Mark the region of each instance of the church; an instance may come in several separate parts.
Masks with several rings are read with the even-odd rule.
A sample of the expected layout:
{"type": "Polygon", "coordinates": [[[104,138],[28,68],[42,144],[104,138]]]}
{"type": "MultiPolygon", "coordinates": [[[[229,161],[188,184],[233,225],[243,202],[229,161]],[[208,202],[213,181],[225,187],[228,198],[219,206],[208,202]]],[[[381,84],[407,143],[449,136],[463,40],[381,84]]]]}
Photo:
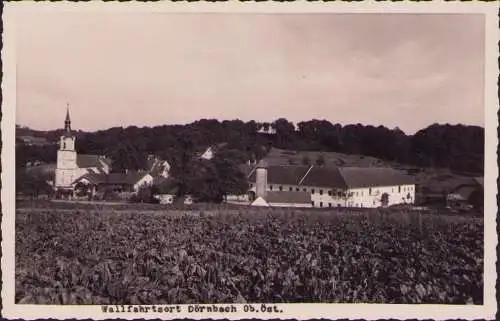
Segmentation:
{"type": "Polygon", "coordinates": [[[167,161],[161,160],[154,156],[149,156],[147,160],[148,168],[145,170],[136,171],[128,170],[124,173],[111,173],[111,160],[105,156],[88,154],[78,154],[76,150],[76,138],[71,129],[71,122],[68,106],[64,126],[64,131],[60,139],[55,172],[54,189],[56,196],[61,197],[72,197],[76,196],[77,189],[83,186],[87,194],[94,196],[99,189],[110,188],[117,192],[122,192],[133,193],[138,191],[139,187],[146,185],[151,185],[159,180],[168,178],[170,166],[167,161]]]}

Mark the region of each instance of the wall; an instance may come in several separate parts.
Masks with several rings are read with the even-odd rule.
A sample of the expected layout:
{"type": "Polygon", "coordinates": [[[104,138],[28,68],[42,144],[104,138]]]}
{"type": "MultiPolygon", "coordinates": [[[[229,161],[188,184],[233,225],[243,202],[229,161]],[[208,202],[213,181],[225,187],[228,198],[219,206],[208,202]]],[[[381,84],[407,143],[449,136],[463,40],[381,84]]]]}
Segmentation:
{"type": "MultiPolygon", "coordinates": [[[[283,191],[289,191],[291,187],[293,191],[303,191],[311,193],[311,199],[313,207],[323,208],[336,207],[365,207],[370,208],[382,206],[381,201],[381,197],[383,193],[389,193],[389,201],[388,206],[404,203],[408,203],[413,204],[415,200],[415,185],[402,185],[400,191],[399,186],[377,187],[373,187],[370,196],[370,188],[366,188],[352,189],[347,191],[316,186],[279,185],[273,184],[269,184],[266,191],[280,191],[279,187],[281,186],[283,191]],[[352,193],[352,196],[347,198],[339,195],[338,193],[352,193]],[[405,198],[410,193],[410,199],[405,198]],[[329,196],[329,191],[331,191],[329,196]]],[[[255,184],[251,184],[250,191],[256,191],[255,184]]]]}
{"type": "Polygon", "coordinates": [[[306,208],[310,208],[312,207],[311,203],[304,204],[288,203],[267,203],[272,207],[287,207],[306,208]]]}
{"type": "Polygon", "coordinates": [[[269,190],[269,186],[267,183],[267,169],[265,168],[257,168],[256,171],[256,188],[255,190],[256,194],[256,198],[261,197],[265,198],[265,192],[269,190]]]}
{"type": "Polygon", "coordinates": [[[369,188],[350,189],[349,191],[353,195],[348,201],[348,206],[353,207],[377,207],[382,206],[381,198],[384,193],[388,193],[388,206],[399,204],[413,204],[415,200],[415,185],[393,185],[395,186],[377,187],[371,188],[371,193],[369,188]],[[407,197],[409,193],[410,198],[407,197]]]}

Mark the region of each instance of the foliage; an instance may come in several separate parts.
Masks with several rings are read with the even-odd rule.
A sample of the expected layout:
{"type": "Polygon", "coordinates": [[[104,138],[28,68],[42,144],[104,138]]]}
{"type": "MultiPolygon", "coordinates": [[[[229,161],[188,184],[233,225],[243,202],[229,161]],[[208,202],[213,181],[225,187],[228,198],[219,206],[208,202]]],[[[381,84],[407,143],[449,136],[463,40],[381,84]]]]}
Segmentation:
{"type": "Polygon", "coordinates": [[[37,198],[41,195],[50,195],[52,192],[52,186],[49,185],[42,176],[38,175],[29,175],[24,168],[18,168],[16,171],[16,192],[31,196],[32,197],[37,198]]]}
{"type": "Polygon", "coordinates": [[[23,209],[18,207],[16,215],[16,303],[61,304],[149,304],[263,302],[329,302],[483,304],[483,220],[463,217],[422,216],[400,210],[391,212],[365,211],[350,216],[348,212],[280,209],[171,212],[165,211],[146,211],[136,207],[118,212],[74,209],[23,209]]]}
{"type": "Polygon", "coordinates": [[[144,186],[140,186],[137,192],[131,196],[130,201],[134,203],[159,203],[159,202],[155,197],[154,199],[154,195],[158,193],[158,189],[154,186],[150,185],[142,185],[144,186]]]}
{"type": "MultiPolygon", "coordinates": [[[[259,159],[265,155],[270,146],[288,149],[333,152],[371,156],[385,160],[424,167],[442,167],[464,172],[482,173],[484,160],[484,128],[473,126],[435,124],[419,131],[413,135],[407,135],[398,128],[391,129],[381,126],[345,125],[333,124],[328,121],[315,119],[298,123],[296,131],[294,124],[281,117],[271,124],[230,120],[220,121],[213,119],[204,119],[185,125],[168,125],[140,128],[133,126],[125,128],[117,127],[91,133],[78,133],[77,148],[80,153],[106,154],[114,161],[114,170],[145,168],[145,154],[155,154],[167,160],[179,174],[184,174],[184,165],[201,148],[224,142],[228,148],[241,152],[245,159],[259,159]],[[271,127],[276,131],[275,135],[258,133],[259,128],[271,127]]],[[[23,166],[28,160],[38,160],[46,162],[55,162],[57,145],[39,147],[21,145],[16,147],[16,161],[23,166]]],[[[36,134],[57,140],[57,131],[36,134]]]]}
{"type": "Polygon", "coordinates": [[[316,165],[321,166],[325,164],[325,158],[323,154],[320,154],[316,160],[316,165]]]}
{"type": "Polygon", "coordinates": [[[302,159],[302,165],[310,165],[311,162],[309,157],[308,155],[304,155],[304,157],[302,159]]]}

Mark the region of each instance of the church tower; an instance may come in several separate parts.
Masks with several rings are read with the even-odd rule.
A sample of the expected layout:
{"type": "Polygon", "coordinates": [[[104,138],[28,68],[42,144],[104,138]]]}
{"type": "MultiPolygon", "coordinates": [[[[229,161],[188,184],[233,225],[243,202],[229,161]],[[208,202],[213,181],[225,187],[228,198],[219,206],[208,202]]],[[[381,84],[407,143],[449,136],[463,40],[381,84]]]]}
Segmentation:
{"type": "Polygon", "coordinates": [[[71,122],[69,112],[69,106],[68,104],[63,135],[61,136],[60,141],[59,149],[57,152],[57,165],[55,175],[55,188],[61,190],[68,189],[72,189],[71,184],[74,181],[77,170],[77,155],[75,147],[75,138],[71,132],[71,122]]]}

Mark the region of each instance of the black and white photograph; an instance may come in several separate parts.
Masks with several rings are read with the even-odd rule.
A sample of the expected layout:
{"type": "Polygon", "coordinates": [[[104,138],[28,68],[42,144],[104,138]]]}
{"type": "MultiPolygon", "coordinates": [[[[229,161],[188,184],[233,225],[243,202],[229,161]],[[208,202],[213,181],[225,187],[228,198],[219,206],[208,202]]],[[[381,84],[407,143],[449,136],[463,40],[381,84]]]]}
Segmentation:
{"type": "Polygon", "coordinates": [[[61,311],[87,318],[296,318],[303,317],[414,318],[493,318],[496,312],[495,285],[496,281],[497,147],[498,4],[465,7],[444,5],[435,11],[388,10],[349,11],[319,10],[263,11],[262,6],[249,10],[121,10],[128,5],[65,4],[48,7],[8,5],[4,39],[14,41],[13,50],[1,53],[4,69],[2,135],[2,262],[4,314],[13,317],[62,317],[61,311]]]}

